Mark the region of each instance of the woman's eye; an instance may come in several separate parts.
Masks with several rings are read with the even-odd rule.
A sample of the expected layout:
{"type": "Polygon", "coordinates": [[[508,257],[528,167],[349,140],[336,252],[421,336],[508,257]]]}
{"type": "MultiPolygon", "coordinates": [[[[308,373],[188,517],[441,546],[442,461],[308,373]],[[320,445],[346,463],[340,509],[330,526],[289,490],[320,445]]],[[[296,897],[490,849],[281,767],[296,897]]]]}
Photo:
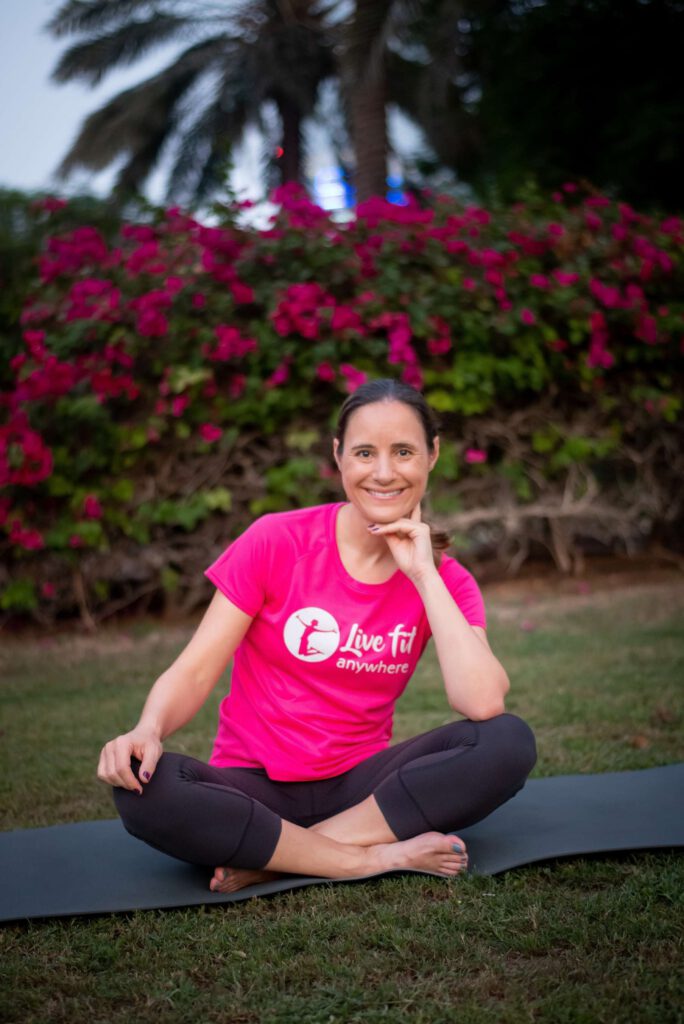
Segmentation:
{"type": "Polygon", "coordinates": [[[402,456],[409,456],[411,453],[409,449],[400,449],[398,453],[402,456]]]}
{"type": "Polygon", "coordinates": [[[363,457],[370,455],[370,452],[367,450],[361,450],[357,452],[357,455],[363,457]]]}

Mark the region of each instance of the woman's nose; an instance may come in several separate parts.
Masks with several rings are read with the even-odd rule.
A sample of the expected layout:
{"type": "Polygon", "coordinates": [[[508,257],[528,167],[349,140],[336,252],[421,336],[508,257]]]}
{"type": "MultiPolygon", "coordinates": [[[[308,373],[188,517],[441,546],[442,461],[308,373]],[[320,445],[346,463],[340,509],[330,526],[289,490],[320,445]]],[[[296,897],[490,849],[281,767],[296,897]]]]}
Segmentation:
{"type": "Polygon", "coordinates": [[[394,477],[394,469],[390,457],[380,455],[375,460],[373,476],[380,483],[386,483],[391,481],[394,477]]]}

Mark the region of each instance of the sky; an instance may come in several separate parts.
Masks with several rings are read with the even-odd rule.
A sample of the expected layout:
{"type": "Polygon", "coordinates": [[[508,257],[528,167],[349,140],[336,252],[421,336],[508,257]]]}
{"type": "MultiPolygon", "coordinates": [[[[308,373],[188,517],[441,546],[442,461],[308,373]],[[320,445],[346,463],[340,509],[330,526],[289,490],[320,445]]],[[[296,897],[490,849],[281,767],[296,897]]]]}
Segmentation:
{"type": "MultiPolygon", "coordinates": [[[[113,96],[161,70],[177,51],[174,45],[161,47],[146,58],[108,76],[94,89],[82,80],[59,85],[49,79],[63,51],[79,37],[53,38],[43,29],[53,13],[61,6],[62,0],[0,0],[0,186],[31,190],[54,190],[62,196],[81,192],[104,196],[110,190],[116,175],[116,168],[96,174],[81,169],[65,180],[56,179],[55,171],[74,140],[84,119],[113,96]]],[[[260,200],[263,192],[261,181],[261,141],[256,131],[251,131],[235,156],[231,184],[240,199],[260,200]]],[[[422,145],[418,131],[397,114],[390,113],[389,124],[390,136],[396,152],[413,153],[422,145]]],[[[316,168],[334,164],[323,135],[313,135],[313,148],[316,168]]],[[[145,189],[147,196],[155,202],[162,202],[164,195],[164,172],[162,168],[148,179],[145,189]]]]}
{"type": "MultiPolygon", "coordinates": [[[[0,186],[31,190],[56,190],[61,193],[87,191],[102,195],[109,190],[115,175],[113,170],[95,174],[79,171],[61,183],[55,176],[56,169],[75,137],[84,118],[119,92],[154,73],[166,64],[177,50],[174,46],[161,47],[150,56],[125,69],[111,73],[96,89],[81,81],[64,84],[51,83],[50,76],[63,51],[76,37],[55,39],[43,29],[63,0],[0,0],[0,182],[0,186]]],[[[255,198],[259,169],[259,146],[257,138],[251,136],[239,157],[240,166],[233,185],[246,198],[255,198]]],[[[152,175],[147,190],[150,199],[161,200],[163,189],[162,172],[152,175]]]]}
{"type": "MultiPolygon", "coordinates": [[[[55,177],[55,171],[74,139],[84,118],[119,92],[153,74],[167,63],[177,50],[175,46],[161,47],[146,59],[135,62],[132,66],[112,73],[95,89],[81,81],[62,84],[51,83],[50,76],[62,53],[77,37],[54,39],[43,28],[63,0],[0,0],[0,187],[12,187],[27,190],[54,190],[62,194],[84,191],[102,195],[107,194],[115,176],[114,168],[95,175],[80,170],[62,182],[55,177]]],[[[258,135],[254,131],[236,154],[232,184],[240,198],[256,199],[261,197],[260,171],[261,147],[258,135]]],[[[390,118],[390,130],[395,146],[414,148],[419,142],[416,131],[406,122],[396,116],[390,118]]],[[[164,176],[160,170],[152,175],[145,189],[153,201],[162,201],[164,176]]],[[[325,165],[327,155],[319,153],[325,165]]]]}

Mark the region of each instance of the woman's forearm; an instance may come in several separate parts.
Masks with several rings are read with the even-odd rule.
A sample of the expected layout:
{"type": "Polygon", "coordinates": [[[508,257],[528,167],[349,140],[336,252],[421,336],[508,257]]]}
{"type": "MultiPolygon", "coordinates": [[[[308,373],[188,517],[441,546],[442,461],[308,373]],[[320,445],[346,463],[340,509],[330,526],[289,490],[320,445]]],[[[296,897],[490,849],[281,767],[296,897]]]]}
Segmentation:
{"type": "Polygon", "coordinates": [[[149,693],[140,717],[138,728],[151,731],[162,741],[190,721],[206,700],[214,684],[209,680],[202,681],[191,677],[179,663],[175,663],[156,680],[149,693]]]}
{"type": "Polygon", "coordinates": [[[435,568],[414,581],[423,601],[435,644],[449,704],[455,710],[471,719],[487,719],[504,711],[504,696],[510,687],[508,677],[502,665],[468,623],[435,568]]]}

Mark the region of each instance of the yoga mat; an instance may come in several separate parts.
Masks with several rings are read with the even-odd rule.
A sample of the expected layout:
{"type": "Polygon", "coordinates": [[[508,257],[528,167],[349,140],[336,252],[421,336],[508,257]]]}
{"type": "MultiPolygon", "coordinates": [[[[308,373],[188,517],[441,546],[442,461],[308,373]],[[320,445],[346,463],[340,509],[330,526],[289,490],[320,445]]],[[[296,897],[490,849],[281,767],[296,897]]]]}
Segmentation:
{"type": "MultiPolygon", "coordinates": [[[[359,879],[325,879],[292,875],[267,883],[260,883],[226,896],[208,891],[210,870],[187,865],[151,848],[127,834],[117,818],[0,833],[0,921],[102,913],[232,902],[309,885],[359,879]]],[[[566,775],[530,780],[517,795],[478,824],[457,832],[468,846],[470,874],[492,875],[527,864],[571,855],[684,846],[684,763],[643,770],[585,775],[566,775]]],[[[409,869],[410,873],[431,874],[409,869]]]]}

